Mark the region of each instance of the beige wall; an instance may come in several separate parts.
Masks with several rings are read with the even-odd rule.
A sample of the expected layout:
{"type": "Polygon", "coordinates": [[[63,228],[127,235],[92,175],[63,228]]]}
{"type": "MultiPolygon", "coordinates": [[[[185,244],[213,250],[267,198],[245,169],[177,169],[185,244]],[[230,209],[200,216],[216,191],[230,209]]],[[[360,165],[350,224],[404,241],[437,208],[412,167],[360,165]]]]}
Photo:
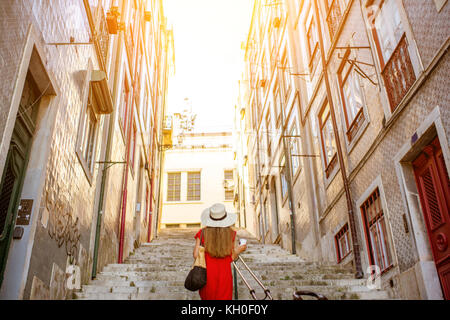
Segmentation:
{"type": "Polygon", "coordinates": [[[232,201],[225,201],[225,193],[223,185],[224,175],[224,170],[232,170],[234,166],[233,153],[230,148],[208,148],[200,149],[177,149],[167,151],[165,155],[165,170],[163,178],[163,205],[161,221],[162,228],[167,224],[191,224],[200,223],[200,216],[203,210],[215,203],[219,202],[224,204],[228,212],[236,212],[232,201]],[[187,201],[187,171],[201,171],[201,196],[199,201],[187,201]],[[181,196],[180,201],[173,202],[167,200],[167,172],[181,172],[181,196]]]}

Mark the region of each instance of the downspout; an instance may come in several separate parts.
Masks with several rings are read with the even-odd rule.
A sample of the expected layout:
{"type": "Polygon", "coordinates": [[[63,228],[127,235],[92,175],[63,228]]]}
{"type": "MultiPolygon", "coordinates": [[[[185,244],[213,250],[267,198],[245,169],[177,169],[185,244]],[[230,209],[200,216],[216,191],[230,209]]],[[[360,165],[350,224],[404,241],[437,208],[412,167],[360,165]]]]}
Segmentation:
{"type": "MultiPolygon", "coordinates": [[[[128,128],[126,138],[126,157],[123,182],[122,203],[120,224],[119,245],[118,263],[123,263],[123,252],[125,231],[126,217],[127,193],[129,163],[131,142],[131,138],[133,127],[134,107],[133,109],[134,102],[134,98],[136,90],[138,78],[137,80],[136,75],[136,68],[133,73],[134,82],[132,88],[132,92],[130,102],[127,106],[127,115],[129,118],[128,128]]],[[[137,62],[138,50],[136,50],[136,56],[134,57],[135,63],[135,68],[137,67],[137,62]]],[[[138,43],[140,40],[138,35],[138,37],[138,43]]]]}
{"type": "Polygon", "coordinates": [[[106,150],[104,160],[102,172],[99,201],[98,205],[96,231],[95,235],[94,248],[93,258],[92,279],[96,278],[97,270],[98,256],[101,228],[103,212],[103,208],[104,196],[106,180],[106,175],[108,167],[106,167],[107,163],[111,160],[111,155],[112,135],[114,126],[115,112],[114,110],[109,119],[108,132],[106,150]]]}
{"type": "MultiPolygon", "coordinates": [[[[165,56],[164,61],[164,92],[162,101],[161,105],[157,105],[157,108],[161,107],[161,116],[159,120],[159,141],[156,142],[156,147],[158,148],[159,156],[159,163],[158,186],[158,195],[156,208],[155,227],[155,237],[159,236],[158,235],[158,226],[160,222],[161,208],[161,191],[163,176],[163,160],[164,150],[162,146],[163,142],[163,122],[165,117],[165,113],[166,95],[168,83],[167,71],[168,67],[168,43],[169,41],[166,35],[164,46],[165,47],[164,51],[165,56]]],[[[154,113],[157,115],[158,110],[154,113]]]]}
{"type": "Polygon", "coordinates": [[[317,0],[314,0],[314,17],[317,23],[319,43],[322,63],[323,67],[323,77],[325,81],[327,99],[330,109],[333,129],[336,141],[336,146],[340,170],[341,172],[347,204],[348,216],[351,233],[354,260],[355,264],[355,277],[359,279],[363,277],[361,262],[359,243],[357,238],[355,221],[353,207],[353,203],[346,174],[341,146],[335,112],[328,75],[327,62],[326,62],[324,45],[321,30],[321,21],[319,18],[319,14],[317,0]]]}
{"type": "Polygon", "coordinates": [[[153,208],[153,201],[154,183],[154,179],[155,179],[154,175],[154,171],[155,141],[154,135],[155,133],[153,129],[152,140],[152,144],[151,153],[152,151],[151,160],[151,171],[150,176],[151,174],[150,189],[150,199],[148,199],[150,208],[150,212],[148,224],[148,231],[147,242],[151,242],[152,227],[151,229],[152,224],[153,208]]]}
{"type": "MultiPolygon", "coordinates": [[[[107,141],[105,153],[102,166],[102,175],[100,189],[99,199],[97,213],[97,218],[95,236],[94,242],[93,261],[92,271],[91,278],[94,279],[96,278],[97,270],[99,248],[100,240],[101,228],[103,217],[103,213],[104,197],[107,175],[107,169],[110,167],[106,165],[111,161],[112,140],[114,129],[114,121],[116,113],[114,108],[113,111],[109,116],[108,121],[108,128],[107,141]]],[[[117,76],[118,72],[119,58],[114,61],[116,65],[114,69],[114,89],[117,85],[117,76]]],[[[119,44],[121,41],[121,35],[119,35],[118,42],[119,44]]],[[[85,0],[85,6],[88,4],[85,0]]],[[[122,54],[118,54],[119,56],[122,54]]]]}
{"type": "MultiPolygon", "coordinates": [[[[259,138],[258,129],[256,129],[256,133],[257,151],[257,159],[258,173],[259,188],[260,194],[259,196],[260,214],[261,219],[264,221],[263,205],[262,201],[263,191],[261,179],[261,170],[260,149],[259,138]]],[[[262,243],[265,243],[265,237],[264,225],[263,224],[261,232],[262,238],[262,243]]]]}
{"type": "Polygon", "coordinates": [[[124,173],[124,179],[122,195],[121,215],[120,224],[119,244],[119,248],[118,263],[122,263],[123,261],[124,234],[125,234],[126,211],[127,199],[128,170],[129,166],[129,158],[131,138],[131,131],[133,123],[133,103],[135,88],[133,85],[133,90],[130,101],[129,108],[127,111],[129,118],[127,137],[126,153],[126,157],[124,173]]]}
{"type": "Polygon", "coordinates": [[[285,160],[285,164],[286,174],[285,174],[287,182],[289,206],[290,213],[291,233],[291,240],[292,246],[291,248],[292,254],[296,254],[296,237],[295,220],[296,220],[294,200],[292,187],[291,166],[291,157],[289,148],[286,144],[285,136],[286,128],[289,124],[289,120],[285,123],[284,115],[284,111],[282,109],[281,112],[282,134],[282,140],[285,160]]]}

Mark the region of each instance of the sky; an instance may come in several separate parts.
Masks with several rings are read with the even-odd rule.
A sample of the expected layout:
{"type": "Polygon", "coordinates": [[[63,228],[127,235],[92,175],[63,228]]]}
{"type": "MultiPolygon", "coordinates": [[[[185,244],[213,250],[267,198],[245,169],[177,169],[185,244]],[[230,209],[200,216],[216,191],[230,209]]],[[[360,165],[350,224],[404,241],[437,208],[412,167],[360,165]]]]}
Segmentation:
{"type": "Polygon", "coordinates": [[[241,43],[246,41],[251,19],[253,4],[253,0],[163,0],[164,11],[167,18],[169,28],[173,26],[175,56],[175,75],[169,80],[168,97],[168,107],[169,113],[180,111],[184,107],[184,98],[189,98],[193,112],[197,113],[195,131],[211,131],[222,130],[228,126],[230,130],[233,126],[234,106],[237,100],[238,82],[243,70],[243,58],[244,52],[241,48],[241,43]]]}

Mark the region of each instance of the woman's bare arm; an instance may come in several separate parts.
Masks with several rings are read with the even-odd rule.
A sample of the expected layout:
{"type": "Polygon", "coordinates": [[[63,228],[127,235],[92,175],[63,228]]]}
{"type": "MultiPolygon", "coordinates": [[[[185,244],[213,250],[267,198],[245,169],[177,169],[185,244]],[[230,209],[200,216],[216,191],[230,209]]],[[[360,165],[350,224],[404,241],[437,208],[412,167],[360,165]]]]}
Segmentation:
{"type": "Polygon", "coordinates": [[[245,245],[237,246],[233,249],[232,256],[232,260],[234,261],[238,258],[240,254],[246,250],[247,246],[246,243],[245,245]]]}
{"type": "Polygon", "coordinates": [[[193,251],[193,255],[194,259],[196,259],[198,255],[200,244],[200,239],[198,238],[196,238],[196,243],[193,251]]]}

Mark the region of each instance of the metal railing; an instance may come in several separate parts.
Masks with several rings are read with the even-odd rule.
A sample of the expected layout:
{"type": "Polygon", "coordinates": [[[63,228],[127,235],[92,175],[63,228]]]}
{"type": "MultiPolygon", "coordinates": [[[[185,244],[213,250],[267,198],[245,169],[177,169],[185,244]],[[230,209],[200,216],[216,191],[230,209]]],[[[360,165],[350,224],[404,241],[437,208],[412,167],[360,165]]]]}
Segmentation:
{"type": "MultiPolygon", "coordinates": [[[[254,287],[253,289],[247,280],[246,280],[241,271],[237,266],[235,261],[232,262],[235,271],[233,275],[234,289],[235,293],[234,293],[236,301],[238,298],[237,277],[236,272],[238,273],[249,290],[250,294],[254,300],[264,300],[268,299],[270,300],[274,300],[271,294],[269,289],[264,286],[263,284],[240,256],[239,255],[239,259],[248,271],[258,284],[263,290],[265,295],[263,299],[258,299],[254,287]]],[[[293,294],[293,300],[303,300],[301,296],[310,296],[315,298],[318,300],[328,300],[324,295],[310,291],[297,290],[293,294]]]]}
{"type": "MultiPolygon", "coordinates": [[[[239,257],[239,261],[240,260],[251,275],[256,281],[260,287],[264,290],[265,295],[264,298],[260,299],[257,298],[255,291],[250,285],[241,272],[234,261],[232,262],[235,269],[242,279],[249,290],[251,295],[254,300],[267,300],[265,299],[273,300],[273,297],[272,297],[269,289],[265,287],[262,283],[257,277],[251,270],[242,258],[243,257],[239,257]]],[[[235,279],[235,284],[237,284],[237,282],[235,279]]]]}
{"type": "Polygon", "coordinates": [[[416,79],[412,64],[408,50],[408,45],[406,37],[404,33],[393,53],[382,70],[382,74],[384,81],[391,108],[391,111],[394,111],[416,79]]]}

